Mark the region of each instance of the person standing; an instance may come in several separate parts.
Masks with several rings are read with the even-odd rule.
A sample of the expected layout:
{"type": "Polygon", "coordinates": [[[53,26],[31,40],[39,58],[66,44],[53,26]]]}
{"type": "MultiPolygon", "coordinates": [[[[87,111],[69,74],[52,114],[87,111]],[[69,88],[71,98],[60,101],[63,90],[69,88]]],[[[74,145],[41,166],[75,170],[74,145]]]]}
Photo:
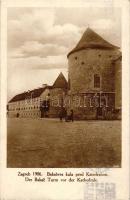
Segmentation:
{"type": "Polygon", "coordinates": [[[71,110],[70,113],[71,111],[70,117],[70,119],[73,123],[74,119],[73,114],[73,109],[71,109],[71,110]]]}
{"type": "Polygon", "coordinates": [[[61,122],[62,122],[63,116],[63,109],[61,109],[59,113],[59,117],[61,122]]]}

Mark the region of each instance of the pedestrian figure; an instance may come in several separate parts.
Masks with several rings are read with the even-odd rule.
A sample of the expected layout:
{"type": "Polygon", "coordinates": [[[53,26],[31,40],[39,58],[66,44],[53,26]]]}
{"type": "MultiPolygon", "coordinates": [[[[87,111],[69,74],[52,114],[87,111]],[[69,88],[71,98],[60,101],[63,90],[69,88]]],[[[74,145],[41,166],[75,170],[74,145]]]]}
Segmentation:
{"type": "Polygon", "coordinates": [[[73,116],[73,109],[71,109],[70,120],[73,122],[74,121],[73,116]]]}
{"type": "Polygon", "coordinates": [[[68,108],[66,115],[66,122],[69,122],[70,120],[70,116],[71,114],[69,109],[68,108]]]}
{"type": "Polygon", "coordinates": [[[103,119],[105,120],[106,119],[107,111],[106,106],[104,105],[102,110],[103,114],[103,119]]]}
{"type": "Polygon", "coordinates": [[[68,122],[72,121],[73,123],[73,110],[72,109],[67,111],[66,122],[68,122]]]}
{"type": "Polygon", "coordinates": [[[64,118],[66,122],[67,120],[67,111],[65,107],[64,109],[64,118]]]}
{"type": "Polygon", "coordinates": [[[63,109],[61,109],[59,113],[59,117],[61,122],[62,122],[63,116],[63,109]]]}

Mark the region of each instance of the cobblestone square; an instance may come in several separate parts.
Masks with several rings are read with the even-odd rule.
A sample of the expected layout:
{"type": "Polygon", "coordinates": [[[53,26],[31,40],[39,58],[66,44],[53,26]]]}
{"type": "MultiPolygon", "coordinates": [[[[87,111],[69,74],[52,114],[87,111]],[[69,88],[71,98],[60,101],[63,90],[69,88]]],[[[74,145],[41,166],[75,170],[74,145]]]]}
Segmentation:
{"type": "Polygon", "coordinates": [[[83,168],[114,167],[121,167],[121,121],[104,121],[106,120],[98,121],[91,120],[85,121],[61,122],[57,119],[29,119],[12,118],[8,119],[7,144],[7,167],[12,168],[83,168]]]}

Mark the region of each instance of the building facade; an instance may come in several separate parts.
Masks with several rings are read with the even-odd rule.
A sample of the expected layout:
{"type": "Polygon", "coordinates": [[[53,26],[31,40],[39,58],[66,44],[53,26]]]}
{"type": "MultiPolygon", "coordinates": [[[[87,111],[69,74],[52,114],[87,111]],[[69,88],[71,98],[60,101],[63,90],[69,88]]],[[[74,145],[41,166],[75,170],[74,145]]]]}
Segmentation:
{"type": "Polygon", "coordinates": [[[14,97],[8,102],[7,109],[7,113],[8,117],[27,118],[35,118],[54,117],[58,117],[58,114],[61,108],[61,101],[63,97],[64,96],[62,95],[67,93],[68,84],[67,81],[62,73],[61,72],[52,86],[45,85],[45,84],[40,88],[29,91],[19,94],[14,97]]]}
{"type": "Polygon", "coordinates": [[[44,86],[41,88],[35,89],[30,91],[19,94],[12,98],[9,102],[7,106],[7,113],[9,117],[29,118],[34,118],[41,117],[41,105],[44,100],[46,100],[47,97],[49,93],[50,89],[50,87],[48,86],[44,86]]]}

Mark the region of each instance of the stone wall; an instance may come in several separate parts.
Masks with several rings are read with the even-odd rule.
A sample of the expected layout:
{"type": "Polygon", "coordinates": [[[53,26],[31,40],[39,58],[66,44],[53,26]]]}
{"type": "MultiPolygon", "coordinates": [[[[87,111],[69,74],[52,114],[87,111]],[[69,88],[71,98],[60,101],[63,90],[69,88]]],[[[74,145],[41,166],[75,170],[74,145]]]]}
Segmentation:
{"type": "Polygon", "coordinates": [[[70,87],[71,93],[75,93],[79,92],[80,93],[84,92],[95,91],[114,92],[115,90],[115,73],[114,69],[112,65],[112,60],[116,58],[119,53],[119,51],[111,50],[91,49],[87,49],[76,52],[75,52],[69,56],[68,60],[69,68],[69,73],[70,87]],[[100,76],[101,84],[100,88],[94,88],[94,74],[98,74],[100,76]]]}
{"type": "MultiPolygon", "coordinates": [[[[119,83],[121,78],[120,75],[119,71],[117,68],[117,66],[113,66],[113,60],[118,59],[116,58],[120,55],[120,51],[116,50],[96,49],[85,49],[73,53],[68,57],[69,71],[70,89],[70,93],[71,95],[76,94],[79,96],[84,93],[88,95],[96,95],[101,93],[108,98],[107,99],[107,104],[105,112],[106,112],[104,116],[101,118],[114,119],[114,115],[113,111],[115,107],[115,102],[119,104],[121,96],[120,95],[119,87],[120,87],[119,83]],[[97,74],[100,78],[100,87],[94,87],[94,75],[97,74]],[[115,98],[115,89],[117,94],[116,99],[115,101],[115,98]]],[[[94,107],[89,106],[85,107],[74,107],[74,112],[75,118],[80,119],[96,119],[97,117],[97,113],[98,107],[94,107]]]]}
{"type": "Polygon", "coordinates": [[[115,116],[112,113],[115,106],[115,94],[113,93],[88,93],[84,94],[70,95],[70,100],[68,104],[66,103],[65,102],[65,107],[68,109],[73,109],[74,115],[74,119],[82,120],[82,119],[86,120],[93,119],[111,119],[115,116]],[[100,109],[102,113],[99,117],[99,115],[98,110],[100,109]]]}
{"type": "Polygon", "coordinates": [[[67,93],[67,89],[58,88],[54,88],[50,90],[50,108],[48,113],[49,117],[55,118],[59,117],[59,112],[60,114],[61,109],[63,106],[63,99],[64,97],[67,93]]]}
{"type": "Polygon", "coordinates": [[[121,64],[122,64],[120,59],[118,59],[115,63],[115,108],[120,109],[121,107],[122,102],[121,101],[122,97],[121,99],[121,95],[122,91],[121,93],[122,85],[122,75],[121,77],[122,73],[121,64]]]}
{"type": "Polygon", "coordinates": [[[115,61],[117,62],[114,63],[115,69],[115,107],[117,114],[116,112],[117,119],[121,119],[121,115],[122,99],[122,65],[121,58],[115,61]]]}

